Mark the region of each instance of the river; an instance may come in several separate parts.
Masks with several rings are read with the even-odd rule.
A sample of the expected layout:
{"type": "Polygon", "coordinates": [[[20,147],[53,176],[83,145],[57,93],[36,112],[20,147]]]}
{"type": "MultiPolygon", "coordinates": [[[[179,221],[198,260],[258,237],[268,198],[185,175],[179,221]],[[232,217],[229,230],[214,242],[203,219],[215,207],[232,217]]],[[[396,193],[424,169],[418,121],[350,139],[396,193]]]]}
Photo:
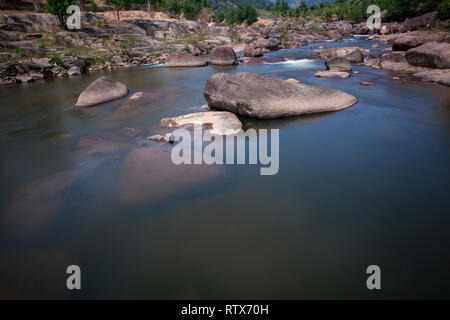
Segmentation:
{"type": "Polygon", "coordinates": [[[359,46],[370,49],[372,41],[352,40],[348,43],[318,43],[300,48],[271,52],[265,57],[297,59],[259,65],[241,64],[237,66],[170,69],[159,66],[141,66],[0,89],[0,297],[19,298],[110,298],[197,299],[408,298],[450,298],[450,91],[447,87],[405,79],[395,80],[385,71],[354,65],[352,70],[361,72],[346,79],[314,78],[315,71],[324,69],[324,61],[306,59],[313,46],[359,46]],[[191,181],[187,187],[178,189],[168,178],[151,190],[139,190],[144,194],[172,190],[169,197],[135,203],[122,201],[123,181],[124,160],[131,150],[151,145],[144,138],[153,133],[161,118],[189,113],[205,103],[202,92],[206,80],[216,72],[239,72],[243,71],[275,76],[282,79],[295,78],[304,83],[342,90],[358,97],[359,104],[339,112],[277,120],[242,119],[245,128],[280,128],[280,167],[277,176],[261,176],[256,165],[228,165],[207,181],[191,181]],[[162,98],[158,102],[118,119],[110,119],[124,99],[88,109],[75,110],[73,106],[80,92],[99,75],[107,75],[126,84],[131,92],[146,91],[159,94],[162,98]],[[119,137],[130,147],[93,154],[79,147],[79,139],[92,134],[119,137]],[[382,273],[382,290],[376,292],[366,289],[366,267],[373,264],[379,265],[382,273]],[[82,271],[82,291],[66,290],[66,266],[79,265],[82,271]],[[138,138],[127,138],[117,132],[125,126],[143,131],[138,138]],[[362,87],[360,81],[375,82],[374,86],[362,87]]]}

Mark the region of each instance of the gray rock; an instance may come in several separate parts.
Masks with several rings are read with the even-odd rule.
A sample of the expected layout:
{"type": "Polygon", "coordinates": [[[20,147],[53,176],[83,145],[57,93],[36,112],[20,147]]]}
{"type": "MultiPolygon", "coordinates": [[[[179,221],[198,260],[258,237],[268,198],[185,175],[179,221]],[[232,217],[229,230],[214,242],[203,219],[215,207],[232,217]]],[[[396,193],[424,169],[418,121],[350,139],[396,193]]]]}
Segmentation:
{"type": "Polygon", "coordinates": [[[78,107],[88,107],[114,100],[124,97],[128,94],[128,89],[125,85],[106,76],[102,76],[94,81],[81,93],[75,106],[78,107]]]}
{"type": "Polygon", "coordinates": [[[235,52],[232,47],[226,46],[221,46],[214,49],[211,54],[211,64],[214,65],[233,65],[238,64],[238,60],[235,52]]]}
{"type": "Polygon", "coordinates": [[[265,48],[271,50],[277,50],[280,48],[280,44],[279,41],[276,40],[272,38],[273,39],[263,38],[258,38],[255,43],[255,46],[258,48],[265,48]]]}
{"type": "Polygon", "coordinates": [[[335,57],[328,59],[325,61],[326,69],[332,71],[351,71],[352,69],[351,63],[346,59],[342,57],[335,57]]]}
{"type": "Polygon", "coordinates": [[[34,80],[30,74],[28,73],[21,73],[23,74],[18,74],[15,78],[17,82],[22,83],[33,82],[34,80]]]}
{"type": "Polygon", "coordinates": [[[394,72],[409,73],[414,73],[422,70],[409,64],[405,57],[405,52],[401,51],[397,51],[391,53],[383,54],[381,57],[381,67],[385,70],[394,72]]]}
{"type": "Polygon", "coordinates": [[[333,48],[325,50],[320,53],[322,58],[326,59],[330,58],[339,57],[345,58],[347,60],[352,63],[360,63],[364,61],[363,51],[361,48],[357,47],[343,47],[339,48],[333,48]]]}
{"type": "Polygon", "coordinates": [[[411,19],[409,19],[402,24],[399,31],[402,33],[404,32],[416,30],[430,29],[435,26],[438,22],[439,20],[439,16],[437,12],[431,12],[411,19]]]}
{"type": "Polygon", "coordinates": [[[170,127],[168,128],[180,127],[186,125],[205,125],[208,131],[209,129],[211,134],[223,135],[228,134],[233,134],[242,128],[242,124],[235,114],[225,111],[211,111],[207,112],[197,112],[175,117],[165,118],[160,121],[160,125],[163,127],[170,127]]]}
{"type": "Polygon", "coordinates": [[[243,52],[244,57],[258,57],[263,56],[263,52],[261,48],[257,48],[254,44],[249,44],[244,47],[243,52]]]}
{"type": "Polygon", "coordinates": [[[81,72],[79,67],[75,66],[73,67],[71,67],[68,71],[68,75],[71,76],[77,76],[81,75],[81,72]]]}
{"type": "Polygon", "coordinates": [[[442,69],[446,69],[450,68],[450,44],[448,43],[429,42],[421,46],[411,49],[406,52],[406,58],[409,63],[414,66],[432,68],[442,69]]]}
{"type": "Polygon", "coordinates": [[[441,40],[444,36],[442,34],[431,32],[419,31],[421,32],[414,32],[410,33],[402,34],[395,38],[392,44],[393,51],[406,51],[413,48],[420,46],[428,42],[441,40]]]}
{"type": "Polygon", "coordinates": [[[165,67],[197,67],[204,66],[207,64],[205,60],[201,58],[194,56],[191,55],[184,52],[175,52],[168,56],[165,65],[165,67]]]}
{"type": "Polygon", "coordinates": [[[319,71],[315,73],[315,77],[334,78],[342,78],[342,79],[350,77],[350,75],[348,72],[338,71],[319,71]]]}
{"type": "Polygon", "coordinates": [[[125,62],[124,61],[121,57],[117,56],[113,56],[110,61],[112,64],[121,65],[125,62]]]}
{"type": "Polygon", "coordinates": [[[351,106],[358,102],[358,99],[344,92],[330,89],[301,84],[294,83],[278,79],[250,73],[243,72],[234,74],[217,73],[210,77],[207,82],[203,92],[204,96],[210,107],[219,110],[225,110],[241,115],[254,118],[273,118],[284,117],[323,112],[340,110],[351,106]]]}
{"type": "Polygon", "coordinates": [[[448,86],[450,86],[450,69],[436,69],[434,70],[422,71],[415,74],[414,73],[414,77],[416,77],[424,81],[427,81],[434,82],[448,86]]]}

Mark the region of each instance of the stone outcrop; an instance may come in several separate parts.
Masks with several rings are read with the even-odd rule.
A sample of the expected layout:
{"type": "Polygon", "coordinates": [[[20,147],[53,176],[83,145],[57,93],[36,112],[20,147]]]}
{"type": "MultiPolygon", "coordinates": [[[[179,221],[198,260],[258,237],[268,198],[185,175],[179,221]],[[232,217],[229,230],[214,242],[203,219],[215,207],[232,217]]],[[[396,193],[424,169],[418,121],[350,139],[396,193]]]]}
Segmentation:
{"type": "Polygon", "coordinates": [[[405,56],[408,63],[414,66],[431,68],[444,69],[450,69],[450,43],[429,42],[419,47],[417,47],[407,51],[405,56]]]}

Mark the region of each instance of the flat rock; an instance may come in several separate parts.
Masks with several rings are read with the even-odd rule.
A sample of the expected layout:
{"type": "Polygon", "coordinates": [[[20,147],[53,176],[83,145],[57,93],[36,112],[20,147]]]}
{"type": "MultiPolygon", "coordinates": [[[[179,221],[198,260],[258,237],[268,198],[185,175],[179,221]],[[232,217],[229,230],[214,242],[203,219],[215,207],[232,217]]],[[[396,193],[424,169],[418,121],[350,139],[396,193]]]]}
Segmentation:
{"type": "Polygon", "coordinates": [[[187,53],[183,52],[179,51],[181,52],[175,52],[169,55],[166,60],[165,67],[197,67],[204,66],[208,63],[203,59],[195,56],[193,56],[187,53]]]}
{"type": "Polygon", "coordinates": [[[401,34],[396,37],[392,44],[393,51],[406,51],[413,48],[420,46],[428,42],[441,40],[443,38],[443,34],[432,32],[427,32],[420,31],[411,33],[401,34]]]}
{"type": "Polygon", "coordinates": [[[426,81],[435,82],[443,85],[450,86],[450,69],[434,69],[436,70],[422,71],[414,74],[414,77],[416,77],[424,81],[426,81]]]}
{"type": "Polygon", "coordinates": [[[344,92],[325,88],[295,83],[251,73],[242,72],[233,74],[217,73],[208,79],[203,92],[205,98],[209,106],[217,110],[224,110],[248,117],[259,118],[276,118],[323,112],[340,110],[351,106],[358,102],[357,98],[344,92]]]}
{"type": "Polygon", "coordinates": [[[337,71],[319,71],[315,73],[315,77],[334,78],[340,78],[344,79],[350,77],[350,73],[349,72],[337,71]]]}
{"type": "Polygon", "coordinates": [[[203,125],[210,129],[211,134],[223,135],[228,134],[233,134],[242,128],[242,124],[235,114],[225,111],[210,111],[208,112],[198,112],[170,118],[165,118],[160,121],[160,125],[164,127],[174,128],[179,127],[190,124],[193,125],[203,125]]]}
{"type": "Polygon", "coordinates": [[[405,56],[408,63],[414,66],[431,68],[444,69],[450,69],[450,43],[429,42],[421,46],[411,49],[407,51],[405,56]]]}
{"type": "Polygon", "coordinates": [[[418,68],[410,65],[406,59],[405,52],[401,51],[397,51],[391,53],[383,54],[381,58],[381,65],[382,69],[393,72],[406,73],[415,73],[423,70],[422,68],[418,68]]]}
{"type": "Polygon", "coordinates": [[[128,88],[123,84],[106,76],[102,76],[94,81],[81,93],[75,106],[78,107],[88,107],[96,105],[121,98],[128,94],[128,88]]]}

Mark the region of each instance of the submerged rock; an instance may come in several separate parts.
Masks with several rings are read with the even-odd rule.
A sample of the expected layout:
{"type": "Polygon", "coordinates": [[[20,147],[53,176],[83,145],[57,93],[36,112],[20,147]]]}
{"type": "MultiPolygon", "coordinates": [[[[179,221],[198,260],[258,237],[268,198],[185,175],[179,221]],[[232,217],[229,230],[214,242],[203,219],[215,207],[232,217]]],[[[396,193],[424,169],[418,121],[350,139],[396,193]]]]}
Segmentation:
{"type": "Polygon", "coordinates": [[[170,143],[174,142],[174,138],[172,133],[168,133],[164,135],[159,134],[150,136],[146,138],[148,140],[161,143],[162,142],[166,142],[170,143]]]}
{"type": "Polygon", "coordinates": [[[102,134],[104,135],[93,134],[91,135],[85,136],[79,139],[77,146],[82,150],[90,154],[103,154],[107,153],[116,152],[128,148],[129,146],[121,137],[110,135],[102,134]]]}
{"type": "Polygon", "coordinates": [[[170,118],[165,118],[161,120],[160,125],[163,127],[168,127],[170,128],[179,127],[190,124],[195,125],[203,125],[207,126],[210,130],[211,134],[225,135],[226,134],[233,134],[242,128],[242,124],[235,114],[225,111],[210,111],[208,112],[198,112],[170,118]]]}
{"type": "Polygon", "coordinates": [[[142,107],[150,105],[157,101],[159,101],[165,98],[162,94],[156,94],[145,92],[137,92],[132,95],[128,97],[120,107],[111,115],[110,119],[113,120],[120,119],[125,116],[131,114],[135,113],[137,111],[142,107]]]}
{"type": "Polygon", "coordinates": [[[172,164],[170,148],[152,147],[135,149],[129,153],[124,161],[121,174],[119,188],[119,201],[126,204],[138,204],[163,200],[183,192],[191,190],[197,185],[204,183],[220,176],[225,172],[223,166],[217,165],[184,164],[180,165],[172,164]]]}
{"type": "Polygon", "coordinates": [[[166,60],[165,67],[196,67],[205,66],[207,63],[204,59],[194,56],[184,52],[175,52],[168,56],[166,60]]]}
{"type": "Polygon", "coordinates": [[[351,106],[358,102],[358,99],[353,96],[341,91],[291,82],[255,74],[251,73],[242,72],[234,74],[217,73],[208,79],[203,92],[209,106],[218,110],[224,110],[248,117],[259,118],[273,118],[284,117],[323,112],[340,110],[351,106]]]}
{"type": "Polygon", "coordinates": [[[233,65],[238,64],[238,60],[235,52],[232,47],[226,46],[221,46],[214,49],[211,54],[211,65],[233,65]]]}
{"type": "Polygon", "coordinates": [[[88,107],[114,100],[122,98],[128,94],[128,88],[123,84],[106,76],[102,76],[94,81],[81,93],[75,106],[78,107],[88,107]]]}
{"type": "Polygon", "coordinates": [[[3,217],[5,225],[7,225],[9,230],[23,232],[36,231],[46,227],[60,211],[65,197],[69,195],[69,188],[72,187],[77,178],[76,172],[72,170],[68,170],[51,175],[31,182],[18,190],[12,199],[11,204],[3,217]]]}

